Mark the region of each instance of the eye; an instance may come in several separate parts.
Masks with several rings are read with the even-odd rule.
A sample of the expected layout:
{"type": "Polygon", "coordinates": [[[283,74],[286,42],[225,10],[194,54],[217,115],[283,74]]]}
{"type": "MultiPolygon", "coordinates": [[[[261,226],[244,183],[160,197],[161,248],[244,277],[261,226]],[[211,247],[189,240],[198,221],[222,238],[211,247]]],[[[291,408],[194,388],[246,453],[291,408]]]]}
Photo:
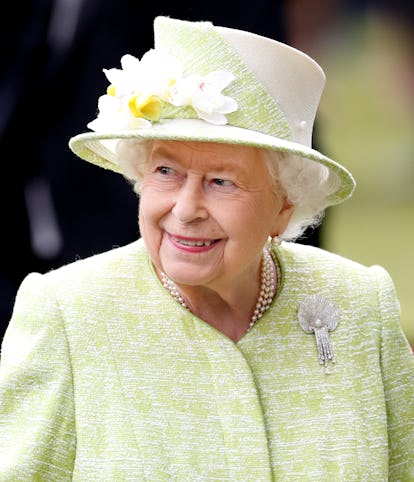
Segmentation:
{"type": "Polygon", "coordinates": [[[230,187],[234,185],[234,184],[232,181],[220,178],[215,178],[214,180],[213,178],[213,183],[218,186],[226,187],[230,187]]]}
{"type": "Polygon", "coordinates": [[[166,166],[158,166],[155,170],[155,171],[164,176],[170,175],[174,173],[173,169],[166,166]]]}

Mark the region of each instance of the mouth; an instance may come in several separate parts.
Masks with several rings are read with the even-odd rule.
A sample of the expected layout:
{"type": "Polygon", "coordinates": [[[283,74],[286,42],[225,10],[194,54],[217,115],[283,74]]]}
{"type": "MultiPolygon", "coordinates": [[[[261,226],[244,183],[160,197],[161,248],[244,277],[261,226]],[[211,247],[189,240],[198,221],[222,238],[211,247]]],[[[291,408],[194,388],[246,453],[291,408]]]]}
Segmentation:
{"type": "Polygon", "coordinates": [[[177,246],[182,248],[193,249],[208,248],[210,247],[219,241],[219,239],[213,239],[193,238],[179,237],[171,235],[168,235],[171,242],[177,246]]]}

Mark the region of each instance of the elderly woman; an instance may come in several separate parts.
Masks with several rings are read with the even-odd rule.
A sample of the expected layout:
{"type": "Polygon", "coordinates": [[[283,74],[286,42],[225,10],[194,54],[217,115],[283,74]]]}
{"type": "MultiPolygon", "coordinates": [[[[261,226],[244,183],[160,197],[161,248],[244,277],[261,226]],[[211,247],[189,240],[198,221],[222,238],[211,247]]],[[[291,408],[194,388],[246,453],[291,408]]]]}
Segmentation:
{"type": "Polygon", "coordinates": [[[383,267],[366,267],[323,250],[294,242],[307,227],[318,223],[326,207],[343,201],[351,195],[355,184],[349,171],[310,147],[313,121],[324,82],[324,72],[311,58],[289,46],[246,32],[214,26],[208,22],[192,22],[160,17],[155,19],[155,47],[139,60],[129,55],[122,57],[122,69],[104,70],[111,84],[99,101],[98,117],[88,125],[92,131],[72,138],[69,145],[80,158],[123,174],[139,194],[139,224],[141,240],[73,263],[46,274],[30,273],[21,285],[3,345],[0,378],[0,480],[83,481],[385,481],[414,481],[414,358],[399,325],[399,306],[391,279],[383,267]]]}

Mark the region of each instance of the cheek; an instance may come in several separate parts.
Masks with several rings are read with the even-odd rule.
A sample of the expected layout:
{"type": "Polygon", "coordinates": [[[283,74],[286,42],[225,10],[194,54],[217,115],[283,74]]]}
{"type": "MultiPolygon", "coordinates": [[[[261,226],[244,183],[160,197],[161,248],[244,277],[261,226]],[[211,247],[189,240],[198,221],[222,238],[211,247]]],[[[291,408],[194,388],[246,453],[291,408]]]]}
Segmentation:
{"type": "Polygon", "coordinates": [[[255,238],[260,238],[266,240],[269,235],[273,232],[275,223],[277,223],[278,217],[278,213],[281,208],[281,201],[277,199],[272,194],[263,198],[257,199],[247,205],[243,215],[238,218],[240,229],[244,229],[248,234],[249,237],[255,238]]]}
{"type": "Polygon", "coordinates": [[[264,197],[260,196],[257,198],[253,198],[250,202],[245,205],[244,215],[239,219],[243,220],[246,216],[251,223],[252,222],[256,225],[266,225],[270,220],[276,214],[280,204],[275,199],[270,196],[264,197]]]}
{"type": "Polygon", "coordinates": [[[153,221],[162,216],[163,212],[165,212],[167,208],[165,205],[165,196],[158,192],[154,192],[154,190],[147,187],[143,187],[140,197],[139,208],[140,216],[143,216],[148,222],[149,220],[153,221]]]}
{"type": "Polygon", "coordinates": [[[249,202],[234,206],[226,206],[221,204],[217,210],[215,220],[226,233],[231,243],[234,242],[237,244],[248,245],[255,244],[267,239],[270,222],[270,218],[265,213],[263,205],[253,202],[249,202]]]}
{"type": "Polygon", "coordinates": [[[146,193],[142,192],[140,199],[139,206],[139,223],[140,231],[143,236],[148,235],[156,228],[159,219],[158,208],[157,209],[158,204],[146,193]]]}
{"type": "Polygon", "coordinates": [[[150,257],[157,267],[159,265],[159,255],[162,238],[162,233],[158,223],[158,218],[151,208],[154,206],[146,201],[140,202],[139,213],[139,231],[149,252],[150,257]]]}
{"type": "Polygon", "coordinates": [[[160,243],[163,230],[163,222],[172,210],[171,194],[152,190],[152,189],[142,189],[139,204],[139,225],[142,236],[149,236],[152,238],[150,242],[158,244],[160,243]]]}

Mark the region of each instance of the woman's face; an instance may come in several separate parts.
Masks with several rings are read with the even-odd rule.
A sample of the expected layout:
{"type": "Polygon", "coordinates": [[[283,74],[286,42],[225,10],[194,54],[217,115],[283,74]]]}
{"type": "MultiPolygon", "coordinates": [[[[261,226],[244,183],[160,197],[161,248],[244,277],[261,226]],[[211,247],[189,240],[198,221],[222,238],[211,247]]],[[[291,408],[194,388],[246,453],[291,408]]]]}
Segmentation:
{"type": "Polygon", "coordinates": [[[283,232],[293,209],[285,200],[283,194],[275,194],[263,156],[263,151],[252,147],[213,143],[166,141],[155,141],[147,162],[141,190],[139,218],[140,230],[154,265],[178,284],[199,285],[217,288],[224,283],[236,283],[257,272],[263,247],[269,235],[283,232]]]}

